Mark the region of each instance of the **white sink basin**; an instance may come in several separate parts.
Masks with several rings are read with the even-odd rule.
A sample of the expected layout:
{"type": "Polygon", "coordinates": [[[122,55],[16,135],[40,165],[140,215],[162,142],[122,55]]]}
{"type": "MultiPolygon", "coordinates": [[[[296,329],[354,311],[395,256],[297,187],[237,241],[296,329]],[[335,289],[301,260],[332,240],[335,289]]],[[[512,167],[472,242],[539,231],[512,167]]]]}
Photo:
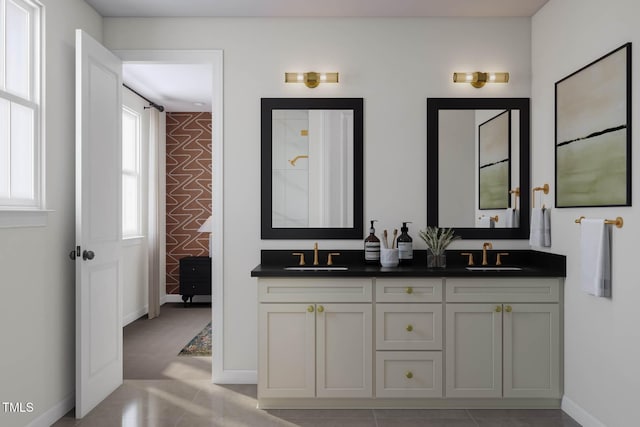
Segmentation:
{"type": "Polygon", "coordinates": [[[347,271],[349,267],[341,266],[293,266],[291,267],[285,267],[284,270],[295,271],[347,271]]]}
{"type": "Polygon", "coordinates": [[[522,269],[521,267],[503,266],[469,266],[471,267],[466,267],[467,270],[474,271],[521,271],[522,269]]]}

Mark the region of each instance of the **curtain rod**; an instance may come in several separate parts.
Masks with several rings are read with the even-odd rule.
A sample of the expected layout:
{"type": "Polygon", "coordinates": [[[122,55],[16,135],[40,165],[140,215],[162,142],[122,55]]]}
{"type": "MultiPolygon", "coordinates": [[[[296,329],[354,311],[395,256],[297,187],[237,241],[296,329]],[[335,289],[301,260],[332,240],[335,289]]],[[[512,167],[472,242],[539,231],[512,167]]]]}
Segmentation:
{"type": "MultiPolygon", "coordinates": [[[[137,95],[145,100],[149,103],[151,107],[156,108],[159,112],[163,112],[165,110],[164,106],[155,103],[144,96],[135,90],[123,83],[123,86],[137,95]]],[[[145,107],[145,108],[149,108],[150,107],[145,107]]]]}

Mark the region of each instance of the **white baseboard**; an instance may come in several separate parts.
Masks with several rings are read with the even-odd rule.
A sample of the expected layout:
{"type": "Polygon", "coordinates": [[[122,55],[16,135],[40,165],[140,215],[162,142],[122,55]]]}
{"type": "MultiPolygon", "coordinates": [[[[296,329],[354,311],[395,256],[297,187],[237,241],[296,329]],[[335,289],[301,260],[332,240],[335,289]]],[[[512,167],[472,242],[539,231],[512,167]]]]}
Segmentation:
{"type": "MultiPolygon", "coordinates": [[[[181,294],[167,294],[162,303],[181,303],[183,302],[181,294]]],[[[212,302],[211,295],[194,295],[193,298],[193,302],[201,303],[212,302]]]]}
{"type": "Polygon", "coordinates": [[[219,373],[214,373],[212,381],[215,384],[257,384],[257,380],[258,376],[256,370],[224,370],[219,373]]]}
{"type": "Polygon", "coordinates": [[[123,317],[123,326],[126,326],[131,323],[148,313],[148,307],[146,304],[145,306],[123,317]]]}
{"type": "Polygon", "coordinates": [[[74,408],[75,404],[75,394],[73,393],[69,395],[62,401],[52,407],[32,421],[27,427],[48,427],[52,425],[74,408]]]}
{"type": "Polygon", "coordinates": [[[584,427],[606,427],[606,425],[601,422],[593,416],[580,406],[565,396],[563,396],[561,405],[561,409],[573,418],[580,424],[584,427]]]}

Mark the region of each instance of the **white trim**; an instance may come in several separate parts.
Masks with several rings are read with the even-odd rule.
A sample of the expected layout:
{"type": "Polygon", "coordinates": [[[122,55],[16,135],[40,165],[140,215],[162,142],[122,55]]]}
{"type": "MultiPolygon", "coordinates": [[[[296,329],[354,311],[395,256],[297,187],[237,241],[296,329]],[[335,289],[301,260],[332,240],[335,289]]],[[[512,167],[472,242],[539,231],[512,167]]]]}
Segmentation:
{"type": "Polygon", "coordinates": [[[36,227],[43,227],[48,225],[48,214],[56,211],[51,210],[0,210],[0,228],[36,227]]]}
{"type": "Polygon", "coordinates": [[[50,408],[45,412],[30,422],[26,427],[48,427],[52,425],[60,419],[72,409],[75,407],[75,393],[71,393],[61,401],[50,408]]]}
{"type": "MultiPolygon", "coordinates": [[[[183,303],[182,296],[179,294],[167,294],[164,299],[164,301],[161,301],[162,304],[167,303],[183,303]]],[[[204,303],[213,301],[212,295],[193,295],[193,303],[204,303]]]]}
{"type": "Polygon", "coordinates": [[[257,379],[258,377],[257,370],[222,370],[222,371],[214,375],[214,384],[257,384],[257,379]]]}
{"type": "MultiPolygon", "coordinates": [[[[114,50],[113,53],[118,56],[126,63],[152,63],[165,64],[169,63],[198,64],[210,64],[212,68],[212,144],[213,148],[212,175],[212,205],[214,206],[212,218],[213,232],[214,239],[212,257],[212,320],[218,332],[213,335],[213,346],[217,349],[212,361],[212,375],[214,384],[220,382],[229,383],[225,380],[229,375],[224,369],[224,351],[223,347],[224,323],[224,290],[223,215],[224,203],[223,166],[224,160],[223,149],[224,141],[223,122],[223,52],[220,48],[212,50],[114,50]]],[[[162,302],[169,302],[173,297],[168,296],[160,298],[162,302]]],[[[256,383],[257,375],[253,374],[249,375],[254,379],[252,383],[256,383]]]]}
{"type": "Polygon", "coordinates": [[[563,396],[561,404],[561,409],[574,419],[581,425],[584,427],[607,427],[607,426],[589,413],[584,409],[569,398],[565,396],[563,396]]]}
{"type": "MultiPolygon", "coordinates": [[[[16,199],[3,199],[3,203],[10,205],[0,206],[0,228],[10,228],[47,226],[47,216],[45,192],[46,188],[45,115],[45,78],[45,54],[46,50],[45,41],[45,20],[44,5],[38,0],[19,0],[31,10],[26,10],[29,18],[29,45],[30,49],[29,62],[30,75],[29,84],[29,92],[26,98],[21,95],[16,95],[1,89],[3,98],[33,110],[34,127],[33,132],[34,145],[32,161],[33,169],[33,199],[25,203],[16,199]],[[19,212],[21,216],[17,217],[15,212],[19,212]]],[[[4,82],[0,82],[0,89],[4,87],[4,82]]],[[[3,56],[6,52],[0,51],[3,56]]]]}
{"type": "Polygon", "coordinates": [[[138,309],[131,313],[124,316],[123,317],[123,327],[126,326],[131,323],[148,313],[148,306],[146,305],[143,307],[138,309]]]}

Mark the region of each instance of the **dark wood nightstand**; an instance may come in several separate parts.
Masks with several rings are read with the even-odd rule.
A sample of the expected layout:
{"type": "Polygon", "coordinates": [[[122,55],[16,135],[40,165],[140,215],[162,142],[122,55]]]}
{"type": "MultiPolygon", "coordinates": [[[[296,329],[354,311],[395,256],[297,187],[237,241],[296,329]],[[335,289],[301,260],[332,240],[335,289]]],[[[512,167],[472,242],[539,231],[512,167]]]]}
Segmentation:
{"type": "Polygon", "coordinates": [[[180,292],[183,301],[186,307],[187,300],[192,301],[194,295],[211,295],[212,278],[211,273],[211,258],[207,256],[193,256],[181,258],[179,262],[180,288],[180,292]]]}

